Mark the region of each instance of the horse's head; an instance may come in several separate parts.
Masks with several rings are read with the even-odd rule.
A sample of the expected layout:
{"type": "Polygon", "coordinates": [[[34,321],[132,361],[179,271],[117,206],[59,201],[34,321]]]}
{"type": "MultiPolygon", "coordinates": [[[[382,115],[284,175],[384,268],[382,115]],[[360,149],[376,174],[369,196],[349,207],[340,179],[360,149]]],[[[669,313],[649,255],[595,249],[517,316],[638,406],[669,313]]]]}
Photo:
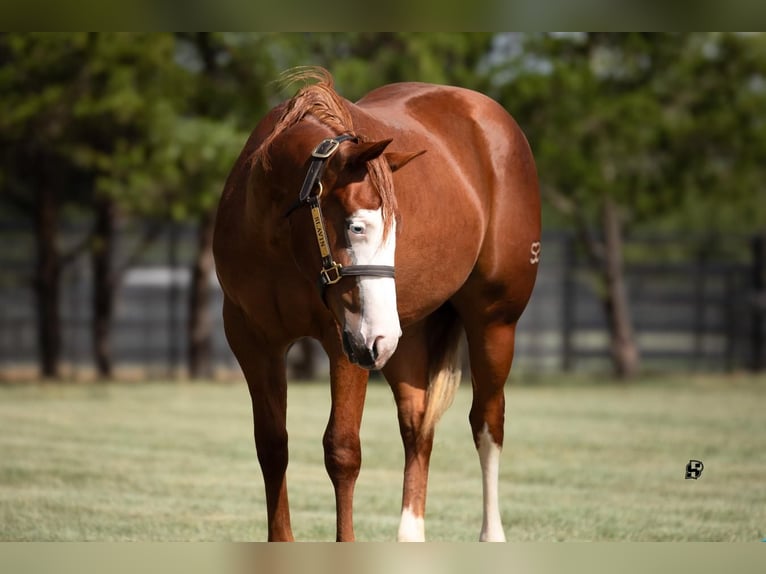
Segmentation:
{"type": "Polygon", "coordinates": [[[381,368],[395,352],[401,332],[398,313],[394,273],[396,242],[396,212],[391,174],[420,153],[383,153],[391,140],[363,142],[352,136],[324,140],[314,149],[298,202],[290,212],[291,240],[293,255],[302,272],[318,284],[322,297],[341,329],[344,350],[351,361],[365,368],[381,368]],[[305,203],[309,209],[296,209],[305,203]]]}

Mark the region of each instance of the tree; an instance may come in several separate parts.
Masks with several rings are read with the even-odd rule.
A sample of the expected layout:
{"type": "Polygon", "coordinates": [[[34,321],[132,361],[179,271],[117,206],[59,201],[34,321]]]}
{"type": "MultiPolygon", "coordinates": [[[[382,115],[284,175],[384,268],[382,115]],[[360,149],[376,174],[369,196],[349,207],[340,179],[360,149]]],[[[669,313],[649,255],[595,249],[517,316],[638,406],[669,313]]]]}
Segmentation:
{"type": "MultiPolygon", "coordinates": [[[[94,358],[97,372],[101,378],[110,378],[114,372],[111,339],[116,294],[124,274],[136,259],[137,253],[120,262],[116,261],[115,249],[119,213],[142,213],[147,191],[163,187],[162,182],[166,170],[146,158],[157,156],[158,144],[163,145],[172,135],[171,127],[175,118],[172,79],[177,76],[173,62],[174,46],[171,35],[99,34],[91,35],[91,50],[82,65],[89,81],[78,102],[78,112],[73,119],[73,161],[79,169],[89,173],[94,183],[89,195],[89,207],[92,211],[93,225],[90,240],[93,283],[92,314],[92,334],[94,358]],[[152,185],[141,185],[149,179],[152,185]]],[[[149,233],[142,246],[153,238],[149,233]]]]}
{"type": "Polygon", "coordinates": [[[684,207],[706,205],[716,210],[725,206],[740,214],[763,213],[763,205],[755,206],[759,187],[754,186],[761,169],[757,157],[764,149],[763,124],[755,110],[764,103],[763,38],[730,35],[640,34],[579,34],[505,37],[505,53],[495,54],[497,97],[516,115],[528,134],[538,162],[543,191],[550,204],[565,215],[577,231],[602,286],[599,291],[609,326],[612,358],[617,376],[631,378],[639,369],[639,358],[623,276],[622,241],[627,226],[655,225],[662,221],[701,227],[705,218],[688,219],[684,207]]]}
{"type": "Polygon", "coordinates": [[[121,211],[140,210],[146,203],[147,189],[163,188],[162,179],[168,172],[155,161],[157,144],[165,145],[171,133],[174,113],[170,85],[174,77],[172,35],[80,34],[6,34],[0,37],[0,86],[5,114],[0,121],[0,140],[4,147],[2,171],[3,195],[35,222],[35,235],[38,247],[35,283],[42,376],[54,378],[58,377],[60,352],[59,282],[63,266],[85,249],[91,252],[94,287],[92,318],[94,356],[99,375],[109,377],[112,371],[110,338],[115,292],[121,276],[134,257],[117,266],[114,256],[117,217],[121,211]],[[83,218],[93,220],[92,231],[78,248],[64,255],[59,252],[57,236],[60,209],[66,204],[75,206],[83,218]]]}
{"type": "Polygon", "coordinates": [[[75,253],[62,254],[58,243],[57,230],[61,206],[82,189],[92,185],[92,180],[71,162],[70,146],[71,128],[77,103],[87,87],[87,75],[81,65],[92,46],[92,38],[85,34],[64,36],[56,35],[2,34],[0,38],[0,97],[4,112],[0,116],[1,176],[3,198],[34,224],[36,245],[36,261],[33,283],[36,304],[41,373],[46,378],[58,377],[61,347],[60,290],[59,283],[63,266],[75,253]]]}

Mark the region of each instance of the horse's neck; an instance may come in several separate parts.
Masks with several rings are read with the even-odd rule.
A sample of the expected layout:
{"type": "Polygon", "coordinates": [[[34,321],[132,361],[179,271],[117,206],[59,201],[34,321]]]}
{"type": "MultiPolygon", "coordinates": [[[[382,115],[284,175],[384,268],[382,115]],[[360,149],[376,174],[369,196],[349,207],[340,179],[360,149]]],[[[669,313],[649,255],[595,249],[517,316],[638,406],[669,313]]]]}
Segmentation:
{"type": "MultiPolygon", "coordinates": [[[[358,133],[363,133],[371,137],[378,137],[377,135],[373,136],[371,134],[379,132],[384,135],[388,127],[381,119],[366,109],[355,104],[349,102],[348,107],[354,123],[354,131],[358,133]]],[[[380,137],[384,137],[382,134],[380,137]]]]}
{"type": "Polygon", "coordinates": [[[275,263],[281,262],[287,257],[291,259],[289,252],[289,247],[290,236],[288,223],[278,206],[272,203],[268,198],[260,197],[255,193],[246,193],[242,218],[244,229],[243,235],[250,244],[249,248],[256,253],[259,258],[275,263]]]}

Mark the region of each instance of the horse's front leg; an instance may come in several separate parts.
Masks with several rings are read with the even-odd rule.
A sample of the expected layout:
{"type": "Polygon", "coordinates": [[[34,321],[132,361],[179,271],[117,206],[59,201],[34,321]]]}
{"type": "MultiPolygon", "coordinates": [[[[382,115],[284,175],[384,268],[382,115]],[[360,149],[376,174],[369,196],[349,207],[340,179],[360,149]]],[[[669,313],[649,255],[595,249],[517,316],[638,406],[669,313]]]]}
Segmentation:
{"type": "Polygon", "coordinates": [[[283,348],[270,349],[268,345],[257,337],[249,327],[238,308],[226,301],[224,305],[224,323],[226,336],[246,378],[252,402],[255,441],[258,458],[264,480],[267,510],[268,541],[293,541],[287,492],[286,473],[288,462],[288,437],[286,427],[286,375],[283,348]]]}
{"type": "Polygon", "coordinates": [[[421,433],[427,403],[428,369],[425,335],[422,324],[411,328],[400,340],[397,351],[384,368],[383,371],[392,389],[396,401],[400,432],[403,444],[405,457],[402,498],[401,517],[397,537],[398,541],[425,541],[425,513],[428,475],[433,441],[433,433],[421,433]]]}
{"type": "Polygon", "coordinates": [[[341,349],[340,341],[331,340],[324,345],[330,359],[331,383],[331,412],[323,439],[325,458],[325,466],[334,488],[336,500],[336,541],[351,541],[355,539],[353,524],[353,499],[355,486],[361,465],[361,445],[359,435],[366,393],[369,372],[350,363],[341,349]]]}

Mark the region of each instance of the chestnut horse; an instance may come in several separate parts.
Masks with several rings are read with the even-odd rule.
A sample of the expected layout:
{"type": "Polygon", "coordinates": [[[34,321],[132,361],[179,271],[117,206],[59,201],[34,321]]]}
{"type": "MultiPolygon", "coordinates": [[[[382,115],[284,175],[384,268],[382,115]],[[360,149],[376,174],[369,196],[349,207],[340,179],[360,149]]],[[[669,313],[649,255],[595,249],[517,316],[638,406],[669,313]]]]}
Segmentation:
{"type": "Polygon", "coordinates": [[[337,541],[354,540],[351,504],[362,457],[359,434],[369,370],[381,369],[394,394],[405,458],[399,540],[423,540],[427,477],[436,421],[452,401],[461,376],[456,348],[464,331],[469,349],[473,394],[469,418],[483,477],[483,518],[480,540],[504,540],[498,497],[498,471],[504,434],[504,387],[512,362],[516,324],[530,297],[536,277],[540,247],[540,201],[534,160],[524,135],[509,114],[493,100],[467,89],[418,83],[398,83],[376,89],[355,104],[336,94],[330,74],[312,67],[292,76],[305,83],[294,97],[271,110],[253,131],[227,180],[218,211],[214,244],[216,269],[224,294],[223,315],[227,339],[245,375],[252,401],[256,449],[265,484],[269,540],[293,540],[286,482],[288,460],[286,351],[295,340],[307,336],[319,340],[330,360],[331,411],[323,439],[325,466],[335,490],[337,541]]]}

